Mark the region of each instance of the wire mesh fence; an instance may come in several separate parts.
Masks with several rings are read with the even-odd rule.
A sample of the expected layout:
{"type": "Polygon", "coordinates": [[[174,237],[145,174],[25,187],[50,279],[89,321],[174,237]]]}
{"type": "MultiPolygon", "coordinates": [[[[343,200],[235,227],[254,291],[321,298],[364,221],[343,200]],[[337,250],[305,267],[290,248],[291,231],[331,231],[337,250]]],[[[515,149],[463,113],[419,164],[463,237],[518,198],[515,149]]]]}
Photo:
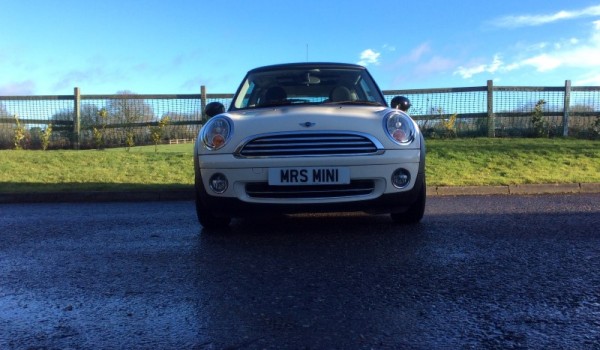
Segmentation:
{"type": "Polygon", "coordinates": [[[495,86],[489,81],[487,86],[462,88],[406,90],[396,90],[384,91],[388,104],[395,95],[402,95],[408,97],[412,104],[410,114],[419,124],[426,137],[442,137],[449,134],[460,137],[481,136],[504,137],[531,137],[543,135],[548,137],[567,136],[582,138],[600,138],[600,87],[594,86],[571,87],[568,80],[563,87],[539,87],[495,86]]]}
{"type": "Polygon", "coordinates": [[[166,121],[165,125],[160,131],[160,141],[171,139],[193,139],[198,132],[201,122],[201,105],[199,96],[189,95],[138,95],[91,95],[89,96],[82,96],[79,113],[79,147],[84,148],[93,148],[144,145],[153,144],[152,133],[159,125],[159,121],[166,121]]]}
{"type": "MultiPolygon", "coordinates": [[[[218,101],[228,108],[234,94],[207,94],[203,86],[200,94],[170,95],[144,95],[128,94],[106,95],[80,95],[77,87],[73,95],[49,96],[0,96],[0,149],[14,148],[18,144],[26,149],[41,149],[45,133],[50,136],[50,148],[94,148],[148,145],[157,142],[163,143],[193,141],[205,119],[203,111],[208,103],[218,101]],[[17,141],[18,130],[24,135],[17,141]]],[[[408,97],[412,103],[410,113],[420,126],[426,137],[441,137],[452,136],[465,137],[488,136],[494,137],[567,136],[583,138],[600,138],[600,87],[571,87],[568,80],[563,87],[522,87],[494,86],[489,80],[487,86],[476,87],[436,89],[391,90],[383,91],[388,105],[394,96],[402,95],[408,97]]]]}
{"type": "Polygon", "coordinates": [[[15,148],[15,135],[18,128],[22,128],[25,137],[18,143],[25,149],[41,149],[41,135],[51,127],[50,148],[96,148],[117,147],[154,144],[153,133],[160,133],[158,143],[167,143],[171,140],[178,142],[193,142],[203,122],[203,106],[210,102],[218,101],[228,106],[233,95],[223,94],[204,95],[200,94],[176,95],[143,95],[129,94],[107,95],[78,95],[76,91],[75,95],[49,96],[0,96],[0,149],[15,148]],[[161,120],[166,123],[158,130],[161,120]]]}
{"type": "Polygon", "coordinates": [[[573,87],[571,90],[569,105],[570,112],[568,124],[568,134],[578,137],[587,138],[600,138],[600,87],[573,87]]]}
{"type": "Polygon", "coordinates": [[[15,132],[18,123],[23,128],[24,132],[22,143],[24,148],[31,148],[36,149],[41,148],[41,138],[43,130],[47,129],[49,124],[52,124],[53,133],[52,138],[52,143],[54,148],[69,147],[71,138],[73,121],[72,113],[73,109],[73,96],[17,96],[9,98],[5,97],[0,97],[0,149],[15,148],[15,132]],[[58,116],[63,114],[55,120],[51,119],[54,115],[58,116]]]}
{"type": "Polygon", "coordinates": [[[484,136],[487,132],[487,89],[482,87],[469,88],[428,89],[408,90],[396,90],[384,91],[388,104],[394,96],[403,95],[411,101],[410,115],[415,119],[426,136],[435,137],[447,133],[448,121],[455,115],[452,127],[463,137],[472,136],[484,136]]]}
{"type": "Polygon", "coordinates": [[[539,87],[524,88],[522,87],[498,87],[494,93],[494,104],[496,135],[507,137],[532,136],[536,135],[536,127],[546,127],[546,133],[550,136],[560,136],[563,132],[565,88],[539,87]],[[537,105],[544,118],[539,126],[534,125],[532,117],[537,105]]]}

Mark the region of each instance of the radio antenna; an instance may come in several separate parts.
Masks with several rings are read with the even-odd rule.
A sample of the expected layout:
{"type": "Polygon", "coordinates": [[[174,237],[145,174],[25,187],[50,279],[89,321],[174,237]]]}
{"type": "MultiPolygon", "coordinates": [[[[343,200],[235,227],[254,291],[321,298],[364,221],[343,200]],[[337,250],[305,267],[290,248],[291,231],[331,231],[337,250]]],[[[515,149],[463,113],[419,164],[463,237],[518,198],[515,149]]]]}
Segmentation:
{"type": "Polygon", "coordinates": [[[309,60],[309,46],[310,45],[306,44],[306,62],[310,61],[309,60]]]}

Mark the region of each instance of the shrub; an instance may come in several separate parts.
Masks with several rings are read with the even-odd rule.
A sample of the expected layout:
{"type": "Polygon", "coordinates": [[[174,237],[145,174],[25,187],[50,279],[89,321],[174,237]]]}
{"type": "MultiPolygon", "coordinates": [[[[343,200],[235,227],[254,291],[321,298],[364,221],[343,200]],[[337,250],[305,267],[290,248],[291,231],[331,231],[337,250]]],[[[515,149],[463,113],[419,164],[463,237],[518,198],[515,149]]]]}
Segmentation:
{"type": "Polygon", "coordinates": [[[22,142],[25,138],[26,137],[26,133],[25,129],[20,123],[19,119],[17,115],[14,115],[16,126],[14,130],[14,146],[16,150],[20,150],[23,149],[22,142]]]}
{"type": "Polygon", "coordinates": [[[598,116],[596,116],[596,118],[594,122],[590,128],[590,131],[592,135],[592,138],[596,138],[600,137],[600,115],[598,116]]]}
{"type": "Polygon", "coordinates": [[[151,138],[155,146],[155,153],[157,152],[157,148],[158,144],[162,138],[164,130],[164,129],[167,125],[169,123],[170,119],[167,115],[159,121],[157,126],[151,127],[150,128],[151,134],[151,138]]]}
{"type": "Polygon", "coordinates": [[[549,129],[546,122],[543,117],[543,108],[547,101],[541,99],[536,103],[531,119],[532,128],[534,137],[548,137],[549,129]]]}
{"type": "Polygon", "coordinates": [[[129,152],[131,148],[135,146],[134,133],[132,129],[126,131],[126,138],[125,140],[126,150],[129,152]]]}
{"type": "Polygon", "coordinates": [[[49,146],[50,140],[52,133],[52,124],[49,124],[41,133],[40,137],[41,145],[42,150],[47,150],[49,146]]]}
{"type": "Polygon", "coordinates": [[[92,128],[94,144],[98,150],[103,149],[105,145],[105,130],[107,123],[108,114],[107,110],[103,108],[98,112],[98,116],[100,120],[100,127],[98,128],[95,126],[92,128]]]}
{"type": "Polygon", "coordinates": [[[443,138],[455,138],[456,136],[456,126],[455,126],[457,118],[457,113],[455,113],[447,119],[441,119],[440,122],[440,136],[443,138]]]}

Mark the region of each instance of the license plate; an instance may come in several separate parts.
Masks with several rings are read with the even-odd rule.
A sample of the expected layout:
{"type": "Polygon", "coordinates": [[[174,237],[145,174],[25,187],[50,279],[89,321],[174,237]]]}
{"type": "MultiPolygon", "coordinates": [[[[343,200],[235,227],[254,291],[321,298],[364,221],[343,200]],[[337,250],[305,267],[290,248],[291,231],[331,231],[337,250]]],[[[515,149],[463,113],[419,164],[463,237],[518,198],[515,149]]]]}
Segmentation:
{"type": "Polygon", "coordinates": [[[292,185],[318,185],[341,184],[350,184],[350,173],[349,168],[337,167],[303,167],[301,168],[270,168],[268,172],[268,181],[269,185],[285,186],[292,185]]]}

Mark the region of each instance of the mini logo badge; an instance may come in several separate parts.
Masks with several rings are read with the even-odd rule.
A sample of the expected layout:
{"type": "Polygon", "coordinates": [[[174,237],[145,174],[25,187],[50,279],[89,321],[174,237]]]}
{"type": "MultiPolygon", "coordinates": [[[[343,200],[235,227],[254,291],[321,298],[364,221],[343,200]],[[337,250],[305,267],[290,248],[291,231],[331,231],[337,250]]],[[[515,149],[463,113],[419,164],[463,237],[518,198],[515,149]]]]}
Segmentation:
{"type": "Polygon", "coordinates": [[[315,125],[316,125],[316,123],[310,122],[306,121],[308,122],[300,123],[299,125],[307,128],[311,127],[315,125]]]}

